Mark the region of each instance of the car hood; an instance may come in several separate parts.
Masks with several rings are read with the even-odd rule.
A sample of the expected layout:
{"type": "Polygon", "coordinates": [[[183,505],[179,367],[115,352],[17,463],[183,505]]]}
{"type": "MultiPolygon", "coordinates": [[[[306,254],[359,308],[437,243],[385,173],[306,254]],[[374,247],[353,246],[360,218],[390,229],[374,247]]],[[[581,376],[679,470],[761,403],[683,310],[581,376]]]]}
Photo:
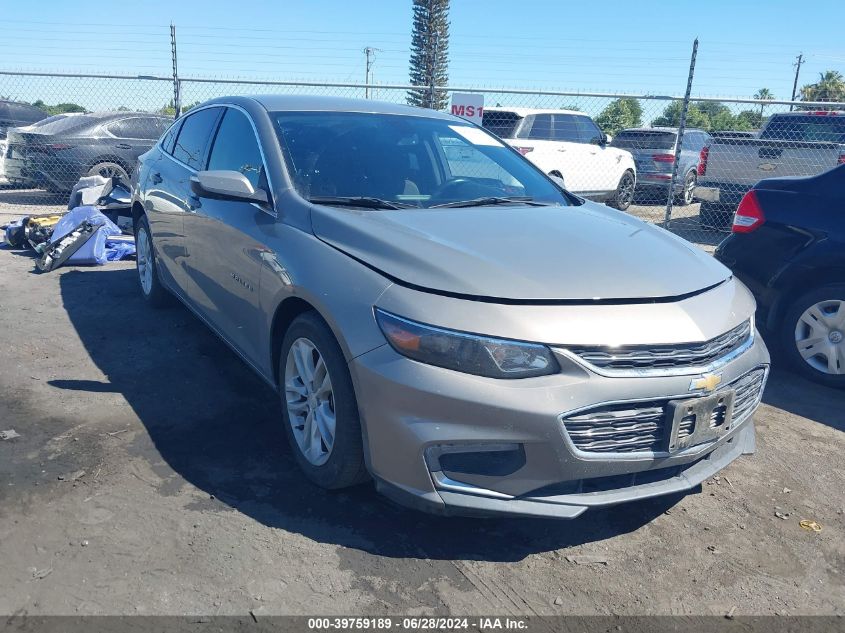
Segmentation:
{"type": "Polygon", "coordinates": [[[509,301],[612,301],[670,299],[699,292],[730,278],[730,271],[701,250],[662,229],[597,203],[587,202],[579,206],[559,207],[499,206],[460,208],[393,210],[364,210],[314,205],[312,211],[312,224],[315,236],[400,283],[435,292],[509,301]]]}

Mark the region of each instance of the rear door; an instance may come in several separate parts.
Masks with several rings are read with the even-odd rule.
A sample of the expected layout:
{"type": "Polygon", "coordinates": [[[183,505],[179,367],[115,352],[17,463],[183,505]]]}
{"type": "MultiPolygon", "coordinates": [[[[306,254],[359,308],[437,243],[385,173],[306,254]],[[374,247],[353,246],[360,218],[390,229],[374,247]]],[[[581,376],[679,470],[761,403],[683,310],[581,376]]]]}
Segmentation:
{"type": "Polygon", "coordinates": [[[526,117],[518,132],[518,139],[513,142],[523,153],[530,160],[546,173],[557,171],[563,176],[567,189],[574,192],[588,192],[588,179],[590,157],[587,149],[579,142],[580,138],[572,115],[546,114],[532,114],[526,117]]]}
{"type": "MultiPolygon", "coordinates": [[[[186,241],[189,265],[188,270],[197,297],[196,306],[211,323],[250,360],[259,365],[260,357],[255,333],[260,326],[259,310],[261,255],[266,249],[263,241],[267,226],[276,223],[276,217],[272,206],[245,202],[203,198],[186,220],[186,241]]],[[[212,142],[206,168],[210,170],[235,170],[246,176],[255,188],[269,191],[266,169],[259,143],[250,118],[239,108],[227,107],[212,142]]]]}
{"type": "Polygon", "coordinates": [[[186,300],[191,301],[191,284],[187,273],[188,255],[185,241],[186,217],[194,213],[199,202],[190,189],[190,176],[203,167],[206,161],[208,144],[222,111],[222,107],[211,107],[192,112],[183,118],[162,141],[158,158],[150,167],[145,185],[147,214],[159,262],[176,287],[182,290],[186,300]]]}

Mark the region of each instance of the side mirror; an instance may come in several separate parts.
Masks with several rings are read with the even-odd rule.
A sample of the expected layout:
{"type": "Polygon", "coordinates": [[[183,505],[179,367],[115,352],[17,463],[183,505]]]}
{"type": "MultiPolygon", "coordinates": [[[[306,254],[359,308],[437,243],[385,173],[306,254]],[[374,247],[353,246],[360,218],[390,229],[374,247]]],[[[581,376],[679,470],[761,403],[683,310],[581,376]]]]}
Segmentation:
{"type": "Polygon", "coordinates": [[[613,138],[611,135],[604,133],[603,132],[601,137],[600,144],[603,145],[608,145],[612,142],[613,138]]]}
{"type": "Polygon", "coordinates": [[[548,175],[550,179],[563,189],[566,188],[564,179],[562,176],[555,173],[552,173],[548,175]]]}
{"type": "Polygon", "coordinates": [[[262,189],[255,189],[247,178],[242,173],[232,170],[209,170],[198,172],[191,177],[191,190],[199,197],[227,200],[251,202],[265,204],[269,202],[269,195],[262,189]]]}

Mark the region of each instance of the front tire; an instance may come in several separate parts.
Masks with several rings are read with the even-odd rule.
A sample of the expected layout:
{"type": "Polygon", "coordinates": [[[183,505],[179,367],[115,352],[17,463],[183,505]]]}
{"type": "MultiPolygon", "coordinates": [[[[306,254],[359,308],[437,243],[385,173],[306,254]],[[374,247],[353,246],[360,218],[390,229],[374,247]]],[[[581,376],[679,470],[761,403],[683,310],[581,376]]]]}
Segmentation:
{"type": "Polygon", "coordinates": [[[154,247],[148,222],[146,216],[141,216],[135,228],[136,256],[136,270],[142,296],[147,304],[156,308],[166,307],[170,302],[171,297],[167,291],[160,282],[154,247]]]}
{"type": "Polygon", "coordinates": [[[830,284],[811,291],[798,298],[786,311],[781,327],[780,337],[783,350],[792,367],[799,373],[810,379],[832,387],[845,388],[845,284],[830,284]]]}
{"type": "Polygon", "coordinates": [[[292,323],[285,334],[280,355],[279,375],[283,422],[290,445],[299,466],[308,479],[322,488],[335,489],[352,486],[366,481],[368,476],[363,457],[363,442],[356,396],[344,356],[332,332],[316,312],[311,311],[298,316],[292,323]]]}
{"type": "Polygon", "coordinates": [[[627,210],[633,202],[636,180],[634,173],[630,170],[626,170],[621,177],[616,190],[611,198],[608,202],[608,205],[619,210],[627,210]]]}

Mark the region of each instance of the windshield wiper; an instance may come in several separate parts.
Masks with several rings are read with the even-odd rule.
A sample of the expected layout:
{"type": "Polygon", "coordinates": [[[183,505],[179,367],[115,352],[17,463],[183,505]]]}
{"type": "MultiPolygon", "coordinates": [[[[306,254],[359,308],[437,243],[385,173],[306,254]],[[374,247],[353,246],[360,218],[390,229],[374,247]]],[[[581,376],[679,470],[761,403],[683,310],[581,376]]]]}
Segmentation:
{"type": "Polygon", "coordinates": [[[549,203],[538,202],[527,196],[509,196],[507,197],[484,197],[466,200],[433,205],[428,208],[443,208],[466,207],[482,206],[519,203],[527,204],[531,206],[550,206],[549,203]]]}
{"type": "Polygon", "coordinates": [[[416,205],[390,201],[374,197],[360,196],[316,196],[309,198],[310,202],[318,204],[344,206],[353,206],[376,209],[391,209],[393,210],[411,208],[416,205]]]}

